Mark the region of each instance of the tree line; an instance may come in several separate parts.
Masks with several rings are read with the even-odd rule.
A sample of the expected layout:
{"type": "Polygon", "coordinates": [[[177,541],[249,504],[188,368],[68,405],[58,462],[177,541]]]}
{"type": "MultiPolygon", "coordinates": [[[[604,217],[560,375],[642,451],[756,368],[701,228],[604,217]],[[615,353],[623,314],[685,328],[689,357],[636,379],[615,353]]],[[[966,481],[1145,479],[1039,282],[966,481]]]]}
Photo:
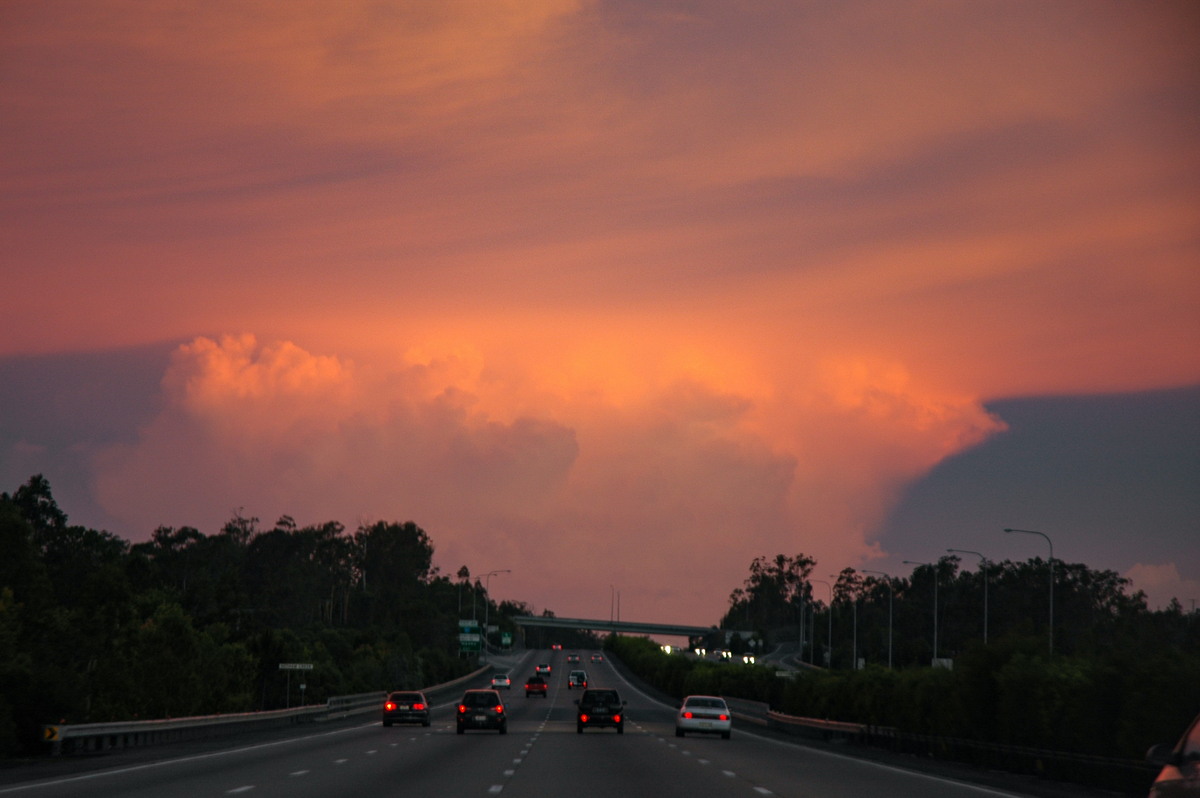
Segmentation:
{"type": "Polygon", "coordinates": [[[646,674],[669,690],[716,689],[732,695],[764,701],[789,714],[894,727],[905,732],[1129,759],[1139,759],[1150,744],[1174,740],[1200,710],[1200,615],[1172,601],[1165,610],[1149,610],[1144,595],[1116,573],[1055,560],[1053,639],[1050,635],[1050,568],[1046,561],[984,563],[977,571],[964,571],[954,555],[916,566],[909,576],[870,575],[847,568],[823,584],[813,577],[816,560],[800,554],[755,558],[743,585],[732,591],[722,629],[752,630],[764,650],[785,642],[796,649],[793,661],[830,666],[800,669],[792,680],[774,679],[774,668],[713,671],[662,657],[650,649],[636,650],[646,674]],[[937,585],[937,668],[934,663],[934,581],[937,585]]]}
{"type": "Polygon", "coordinates": [[[449,680],[476,668],[476,660],[459,655],[458,619],[486,615],[503,630],[513,631],[511,616],[530,613],[524,602],[494,603],[464,565],[451,579],[433,566],[433,543],[416,523],[374,522],[350,531],[337,522],[300,527],[287,515],[266,528],[255,518],[236,514],[214,535],[189,527],[159,527],[145,543],[133,544],[107,532],[70,524],[43,476],[37,474],[11,494],[0,495],[0,755],[38,752],[41,724],[161,718],[282,708],[302,701],[296,678],[288,682],[278,665],[289,661],[314,664],[305,675],[305,702],[322,702],[331,696],[427,686],[449,680]]]}
{"type": "Polygon", "coordinates": [[[1024,562],[982,562],[975,570],[963,570],[958,555],[946,555],[934,563],[916,565],[908,576],[878,574],[847,568],[825,580],[814,577],[817,561],[808,555],[781,555],[753,559],[744,583],[732,591],[720,628],[752,631],[766,645],[795,645],[803,662],[851,670],[855,661],[904,667],[930,665],[933,659],[955,659],[977,645],[1017,641],[1062,656],[1102,656],[1116,651],[1200,653],[1200,615],[1185,611],[1175,598],[1164,611],[1150,611],[1143,591],[1130,591],[1130,581],[1113,571],[1089,569],[1085,564],[1053,561],[1053,628],[1050,619],[1050,563],[1038,557],[1024,562]]]}

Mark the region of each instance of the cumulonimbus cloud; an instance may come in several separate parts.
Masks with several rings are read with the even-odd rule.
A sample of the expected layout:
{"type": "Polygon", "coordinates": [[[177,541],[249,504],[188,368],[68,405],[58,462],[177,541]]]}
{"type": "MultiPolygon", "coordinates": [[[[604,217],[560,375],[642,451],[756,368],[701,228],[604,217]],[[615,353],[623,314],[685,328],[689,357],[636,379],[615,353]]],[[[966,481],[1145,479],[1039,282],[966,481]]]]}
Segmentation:
{"type": "Polygon", "coordinates": [[[290,341],[261,344],[252,335],[197,339],[179,348],[163,380],[164,408],[132,445],[109,448],[97,461],[96,491],[105,509],[146,535],[157,525],[193,525],[212,532],[236,509],[269,523],[285,513],[306,524],[336,519],[350,525],[379,518],[414,520],[432,534],[443,568],[519,563],[512,594],[540,596],[560,613],[588,611],[580,593],[594,597],[615,581],[626,586],[626,602],[664,618],[692,614],[697,601],[719,615],[726,590],[738,585],[748,562],[758,555],[805,550],[838,567],[880,555],[871,535],[901,487],[937,462],[1003,427],[972,403],[922,394],[903,371],[858,363],[831,364],[786,387],[786,398],[705,380],[694,367],[668,366],[655,385],[600,397],[587,385],[556,384],[531,391],[537,371],[507,374],[480,358],[434,357],[387,366],[308,352],[290,341]],[[510,396],[519,386],[531,396],[554,397],[514,412],[510,396]],[[658,578],[666,568],[696,574],[697,587],[658,578]]]}

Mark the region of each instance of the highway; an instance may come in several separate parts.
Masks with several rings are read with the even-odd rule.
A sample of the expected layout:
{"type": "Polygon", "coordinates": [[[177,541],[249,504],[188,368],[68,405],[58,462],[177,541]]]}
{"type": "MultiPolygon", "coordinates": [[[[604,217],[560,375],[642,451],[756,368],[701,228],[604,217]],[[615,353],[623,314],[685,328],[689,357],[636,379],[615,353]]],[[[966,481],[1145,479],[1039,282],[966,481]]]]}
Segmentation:
{"type": "Polygon", "coordinates": [[[297,736],[263,739],[247,736],[199,751],[173,751],[174,746],[157,747],[151,755],[114,757],[111,764],[83,772],[57,774],[55,765],[0,778],[0,796],[51,798],[96,795],[147,798],[164,796],[317,798],[413,795],[522,798],[607,796],[681,798],[700,796],[826,798],[876,796],[924,798],[974,798],[1027,795],[858,759],[765,736],[736,725],[730,741],[716,736],[674,737],[674,709],[636,690],[607,662],[591,663],[585,650],[582,665],[568,665],[563,651],[528,651],[512,662],[512,694],[502,691],[510,715],[508,735],[487,731],[455,732],[453,703],[435,707],[433,726],[382,726],[378,714],[361,715],[358,721],[334,728],[308,727],[297,736]],[[580,694],[565,687],[570,668],[587,669],[591,686],[616,687],[628,703],[625,734],[605,729],[576,734],[573,700],[580,694]],[[537,662],[552,663],[549,697],[525,697],[522,685],[537,662]]]}

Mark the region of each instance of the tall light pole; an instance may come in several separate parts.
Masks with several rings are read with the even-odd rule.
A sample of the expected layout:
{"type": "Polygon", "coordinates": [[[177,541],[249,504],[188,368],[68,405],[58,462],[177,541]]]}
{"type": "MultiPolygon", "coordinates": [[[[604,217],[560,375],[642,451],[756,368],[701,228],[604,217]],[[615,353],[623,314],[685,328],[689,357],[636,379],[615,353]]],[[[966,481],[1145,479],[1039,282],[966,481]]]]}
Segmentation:
{"type": "Polygon", "coordinates": [[[1049,546],[1049,566],[1050,580],[1049,603],[1049,652],[1052,657],[1053,653],[1053,601],[1054,591],[1053,544],[1050,538],[1046,534],[1039,531],[1021,529],[1005,528],[1004,533],[1020,533],[1038,535],[1044,538],[1047,542],[1049,546]]]}
{"type": "Polygon", "coordinates": [[[830,601],[828,615],[828,638],[827,643],[829,650],[829,657],[826,666],[832,669],[832,617],[833,589],[829,582],[822,580],[809,580],[814,583],[824,584],[829,590],[830,596],[830,601]]]}
{"type": "Polygon", "coordinates": [[[511,569],[501,569],[488,572],[485,576],[485,622],[482,635],[483,643],[482,647],[484,656],[486,652],[488,629],[488,622],[490,607],[490,594],[487,589],[490,584],[490,576],[505,573],[511,573],[511,569]]]}
{"type": "Polygon", "coordinates": [[[984,587],[983,632],[983,641],[986,646],[988,639],[988,581],[986,563],[986,557],[981,553],[974,551],[948,548],[947,553],[963,553],[975,555],[980,558],[980,568],[983,579],[984,587]]]}
{"type": "Polygon", "coordinates": [[[878,574],[884,577],[889,590],[889,613],[888,636],[888,668],[892,669],[893,616],[893,588],[889,577],[885,572],[873,570],[863,569],[864,573],[878,574]]]}
{"type": "Polygon", "coordinates": [[[933,660],[938,660],[938,602],[937,598],[938,586],[938,574],[936,565],[931,563],[905,560],[903,564],[922,565],[930,567],[933,571],[933,578],[934,588],[933,595],[934,599],[933,628],[933,660]]]}

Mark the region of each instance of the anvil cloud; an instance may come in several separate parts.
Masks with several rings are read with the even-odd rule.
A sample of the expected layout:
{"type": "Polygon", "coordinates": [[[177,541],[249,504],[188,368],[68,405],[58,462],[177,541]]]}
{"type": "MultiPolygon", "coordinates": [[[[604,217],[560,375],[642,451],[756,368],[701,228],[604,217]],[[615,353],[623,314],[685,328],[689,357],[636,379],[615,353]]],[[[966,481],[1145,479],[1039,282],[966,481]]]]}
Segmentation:
{"type": "MultiPolygon", "coordinates": [[[[160,524],[216,529],[236,507],[269,523],[285,512],[301,523],[411,518],[431,533],[443,570],[512,568],[500,591],[571,616],[602,613],[613,584],[646,620],[715,621],[755,555],[805,551],[833,570],[937,555],[892,551],[889,520],[914,484],[1011,429],[992,403],[1025,397],[1133,394],[1200,384],[1200,154],[1193,125],[1200,102],[1200,12],[1191,2],[649,4],[629,2],[247,3],[49,2],[0,7],[0,226],[5,290],[0,293],[0,357],[14,361],[169,344],[159,386],[116,432],[55,450],[27,424],[2,438],[4,488],[75,453],[97,523],[137,540],[160,524]]],[[[1200,584],[1200,561],[1105,558],[1095,541],[1064,528],[1061,556],[1167,584],[1181,599],[1200,584]]],[[[5,393],[10,418],[31,418],[30,391],[5,393]]],[[[1189,496],[1167,541],[1195,532],[1189,496]]],[[[1064,489],[1062,503],[1089,501],[1085,493],[1064,489]]]]}

